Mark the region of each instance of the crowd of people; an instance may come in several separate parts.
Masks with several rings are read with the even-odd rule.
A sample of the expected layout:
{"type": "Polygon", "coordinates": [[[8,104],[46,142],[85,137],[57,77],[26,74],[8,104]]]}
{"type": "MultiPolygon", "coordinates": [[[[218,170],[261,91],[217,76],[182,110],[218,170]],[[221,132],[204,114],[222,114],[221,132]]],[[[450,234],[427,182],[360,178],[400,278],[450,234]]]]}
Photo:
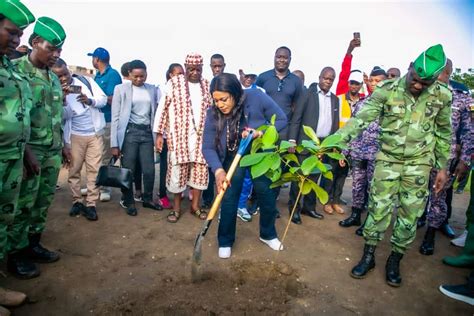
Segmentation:
{"type": "MultiPolygon", "coordinates": [[[[0,259],[6,258],[8,273],[22,280],[40,276],[39,264],[60,260],[59,254],[46,248],[40,243],[62,165],[68,169],[68,182],[72,195],[69,216],[82,216],[91,221],[98,220],[97,203],[116,200],[129,216],[138,216],[137,201],[144,208],[156,211],[168,210],[166,218],[169,223],[177,223],[184,213],[182,200],[187,189],[190,202],[189,213],[204,221],[216,193],[227,187],[221,206],[218,233],[218,257],[224,259],[230,258],[236,238],[236,218],[248,222],[259,212],[260,240],[275,251],[284,250],[274,225],[280,214],[276,205],[281,189],[270,189],[271,180],[264,175],[252,179],[249,169],[238,166],[229,184],[226,173],[236,154],[241,140],[251,133],[254,139],[265,135],[258,128],[273,121],[281,139],[294,144],[289,149],[302,162],[310,153],[295,151],[296,145],[309,138],[303,127],[310,126],[320,141],[335,133],[347,147],[344,160],[335,160],[325,155],[321,160],[331,167],[332,177],[319,179],[318,174],[310,175],[311,180],[318,182],[330,196],[319,213],[316,208],[317,198],[313,192],[297,202],[298,184],[290,183],[288,208],[293,223],[300,226],[303,222],[302,215],[321,220],[334,214],[345,214],[347,202],[341,198],[345,181],[350,171],[352,179],[352,205],[350,215],[338,223],[342,227],[357,226],[356,234],[364,237],[365,243],[361,259],[351,272],[353,278],[364,278],[375,266],[375,251],[391,221],[392,213],[396,217],[391,241],[392,250],[385,267],[387,284],[397,287],[401,285],[400,261],[415,238],[417,228],[428,226],[419,250],[422,255],[433,255],[436,230],[455,238],[449,223],[454,181],[465,181],[472,167],[473,141],[472,117],[473,103],[469,90],[464,85],[450,80],[453,64],[439,44],[428,48],[411,63],[405,76],[396,68],[384,69],[375,65],[368,76],[361,70],[352,69],[353,52],[361,44],[358,36],[350,41],[339,75],[330,65],[322,68],[318,81],[306,87],[303,70],[290,71],[291,50],[283,45],[274,52],[274,68],[259,74],[255,70],[241,69],[238,76],[225,72],[226,62],[221,54],[211,55],[210,62],[213,78],[211,82],[202,77],[204,58],[198,53],[187,54],[183,65],[173,62],[166,73],[166,86],[147,83],[147,65],[138,58],[122,65],[120,73],[111,67],[109,51],[100,47],[89,53],[97,73],[94,78],[71,73],[66,62],[60,56],[67,34],[58,22],[48,17],[36,18],[20,0],[5,0],[0,3],[0,175],[0,259]],[[117,162],[133,173],[134,187],[121,190],[120,200],[113,199],[111,189],[95,185],[99,167],[117,162]],[[24,29],[34,22],[34,30],[28,41],[31,48],[17,50],[24,29]],[[159,189],[155,190],[155,163],[159,160],[159,189]],[[81,189],[81,171],[85,167],[86,187],[81,189]],[[337,79],[336,94],[330,91],[337,79]]],[[[460,256],[444,258],[444,264],[460,267],[474,267],[474,214],[471,183],[471,202],[466,213],[468,219],[465,232],[452,243],[464,247],[460,256]]],[[[474,305],[474,272],[466,285],[439,287],[444,294],[474,305]]],[[[25,293],[0,288],[0,305],[13,306],[21,304],[26,298],[25,293]]],[[[0,314],[8,315],[8,309],[0,307],[0,314]]]]}

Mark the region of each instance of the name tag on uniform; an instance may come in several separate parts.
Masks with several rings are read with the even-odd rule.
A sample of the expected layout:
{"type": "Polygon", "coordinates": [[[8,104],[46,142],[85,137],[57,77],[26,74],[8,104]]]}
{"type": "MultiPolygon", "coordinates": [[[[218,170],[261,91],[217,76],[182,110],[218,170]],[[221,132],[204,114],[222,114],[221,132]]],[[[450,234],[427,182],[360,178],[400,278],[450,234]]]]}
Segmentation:
{"type": "Polygon", "coordinates": [[[53,101],[58,101],[59,100],[59,96],[58,95],[54,95],[53,97],[53,101]]]}

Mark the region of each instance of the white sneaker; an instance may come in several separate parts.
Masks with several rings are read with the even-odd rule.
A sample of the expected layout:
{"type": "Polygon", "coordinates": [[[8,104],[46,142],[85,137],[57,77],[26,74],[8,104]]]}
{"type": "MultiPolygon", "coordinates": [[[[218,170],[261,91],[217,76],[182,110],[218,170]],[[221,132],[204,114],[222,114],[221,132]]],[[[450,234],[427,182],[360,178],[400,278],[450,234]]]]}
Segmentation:
{"type": "Polygon", "coordinates": [[[249,213],[246,208],[238,208],[237,211],[237,215],[242,221],[246,222],[250,222],[252,220],[252,216],[249,213]]]}
{"type": "Polygon", "coordinates": [[[109,201],[111,200],[111,196],[109,192],[100,192],[100,201],[105,202],[109,201]]]}
{"type": "Polygon", "coordinates": [[[219,258],[223,259],[227,259],[230,258],[231,254],[231,247],[219,247],[218,254],[219,258]]]}
{"type": "Polygon", "coordinates": [[[465,245],[466,238],[468,233],[467,230],[464,230],[462,234],[456,238],[451,240],[451,244],[458,247],[464,247],[465,245]]]}
{"type": "Polygon", "coordinates": [[[87,188],[81,188],[81,190],[80,191],[82,196],[87,196],[87,188]]]}
{"type": "Polygon", "coordinates": [[[276,251],[280,251],[283,250],[283,246],[279,240],[278,238],[270,239],[272,240],[267,240],[260,238],[259,237],[260,241],[261,241],[266,244],[271,248],[276,251]]]}

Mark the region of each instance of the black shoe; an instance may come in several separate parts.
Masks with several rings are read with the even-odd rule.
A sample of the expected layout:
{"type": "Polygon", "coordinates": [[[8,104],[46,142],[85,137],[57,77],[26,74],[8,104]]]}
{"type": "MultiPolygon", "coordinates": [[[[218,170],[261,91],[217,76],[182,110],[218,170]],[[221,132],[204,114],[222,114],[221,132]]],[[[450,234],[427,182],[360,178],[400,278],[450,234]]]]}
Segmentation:
{"type": "Polygon", "coordinates": [[[313,218],[322,220],[324,217],[323,215],[319,213],[315,210],[311,210],[309,211],[302,209],[301,212],[301,214],[306,215],[313,218]]]}
{"type": "Polygon", "coordinates": [[[436,229],[432,227],[428,227],[427,231],[426,232],[422,243],[420,247],[419,252],[424,255],[433,255],[434,251],[435,237],[436,229]]]}
{"type": "Polygon", "coordinates": [[[460,301],[467,303],[471,305],[474,305],[474,289],[469,287],[469,284],[463,284],[459,285],[441,285],[439,288],[440,291],[447,296],[460,301]]]}
{"type": "MultiPolygon", "coordinates": [[[[296,209],[292,216],[291,221],[292,222],[299,225],[302,224],[300,213],[300,210],[298,209],[296,209]]],[[[290,209],[289,212],[291,216],[291,209],[290,209]]]]}
{"type": "Polygon", "coordinates": [[[142,205],[145,208],[149,208],[151,209],[160,211],[164,209],[163,208],[162,206],[158,204],[154,204],[153,202],[143,202],[142,205]]]}
{"type": "Polygon", "coordinates": [[[439,230],[446,236],[450,239],[456,238],[455,237],[455,233],[454,231],[449,224],[450,223],[445,222],[440,228],[439,230]]]}
{"type": "Polygon", "coordinates": [[[39,276],[40,274],[39,266],[35,263],[28,259],[26,253],[26,248],[22,250],[8,255],[7,264],[7,268],[10,273],[16,277],[22,279],[29,279],[34,278],[39,276]]]}
{"type": "Polygon", "coordinates": [[[206,209],[207,210],[211,208],[212,204],[212,202],[203,202],[201,207],[202,209],[206,209]]]}
{"type": "Polygon", "coordinates": [[[82,213],[85,218],[91,221],[97,221],[98,219],[97,213],[96,211],[96,207],[94,206],[89,206],[85,208],[84,209],[82,213]]]}
{"type": "Polygon", "coordinates": [[[400,275],[399,268],[400,261],[403,257],[403,254],[392,251],[390,255],[387,260],[386,267],[386,280],[389,285],[394,287],[398,287],[401,285],[402,279],[400,275]]]}
{"type": "Polygon", "coordinates": [[[131,205],[133,206],[128,206],[126,212],[129,216],[136,216],[137,214],[137,208],[136,210],[135,206],[131,205]]]}
{"type": "Polygon", "coordinates": [[[50,263],[58,261],[60,257],[58,253],[51,251],[45,248],[40,244],[41,234],[30,234],[29,237],[30,244],[28,248],[28,258],[34,262],[43,263],[50,263]]]}
{"type": "Polygon", "coordinates": [[[83,210],[85,207],[83,203],[79,202],[75,202],[71,208],[69,214],[69,216],[74,217],[80,215],[83,210]]]}
{"type": "Polygon", "coordinates": [[[362,210],[358,208],[352,207],[352,212],[350,216],[346,219],[339,222],[339,225],[343,227],[360,226],[361,224],[361,212],[362,210]]]}
{"type": "Polygon", "coordinates": [[[369,271],[373,270],[375,266],[375,252],[376,246],[365,244],[364,249],[363,255],[361,259],[357,265],[353,268],[351,272],[351,276],[354,278],[359,279],[365,278],[365,277],[369,271]]]}

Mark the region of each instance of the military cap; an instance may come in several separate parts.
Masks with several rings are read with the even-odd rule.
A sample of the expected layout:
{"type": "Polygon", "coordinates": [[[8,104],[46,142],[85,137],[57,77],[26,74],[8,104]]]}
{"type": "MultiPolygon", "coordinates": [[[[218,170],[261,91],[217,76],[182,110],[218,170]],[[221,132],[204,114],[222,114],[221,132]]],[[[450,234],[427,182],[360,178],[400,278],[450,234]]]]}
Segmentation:
{"type": "Polygon", "coordinates": [[[444,52],[441,44],[437,44],[429,48],[418,56],[418,58],[414,61],[413,65],[414,69],[421,79],[426,80],[430,80],[438,76],[439,73],[443,70],[446,65],[447,59],[444,52]]]}
{"type": "Polygon", "coordinates": [[[40,17],[37,21],[34,28],[34,33],[39,36],[46,40],[53,45],[59,48],[63,45],[66,37],[66,34],[62,26],[56,21],[51,18],[47,17],[40,17]]]}
{"type": "Polygon", "coordinates": [[[2,14],[19,28],[22,29],[26,28],[27,26],[35,21],[35,17],[25,5],[18,0],[2,0],[0,3],[0,14],[2,14]]]}

